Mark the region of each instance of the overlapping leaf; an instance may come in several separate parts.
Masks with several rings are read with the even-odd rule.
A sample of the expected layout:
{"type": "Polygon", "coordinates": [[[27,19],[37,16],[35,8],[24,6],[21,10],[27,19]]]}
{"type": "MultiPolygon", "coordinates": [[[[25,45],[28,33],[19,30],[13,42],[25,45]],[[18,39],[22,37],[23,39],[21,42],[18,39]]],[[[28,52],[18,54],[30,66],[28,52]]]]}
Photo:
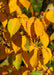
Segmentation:
{"type": "Polygon", "coordinates": [[[17,4],[17,0],[9,0],[9,5],[10,13],[12,13],[16,11],[17,11],[18,14],[21,14],[21,9],[20,8],[17,4]]]}
{"type": "Polygon", "coordinates": [[[19,55],[16,55],[16,58],[13,62],[13,64],[16,68],[18,70],[22,61],[22,59],[21,54],[17,54],[19,55]]]}
{"type": "Polygon", "coordinates": [[[44,31],[41,37],[40,35],[40,40],[45,48],[46,47],[49,45],[49,37],[47,33],[45,32],[44,31]]]}
{"type": "Polygon", "coordinates": [[[30,7],[30,2],[27,0],[19,0],[19,1],[28,11],[29,5],[30,7]]]}
{"type": "Polygon", "coordinates": [[[19,19],[17,18],[13,18],[15,19],[10,19],[8,23],[8,30],[10,34],[10,38],[11,37],[19,30],[21,23],[19,19]]]}
{"type": "Polygon", "coordinates": [[[34,26],[35,32],[37,36],[38,38],[38,36],[42,36],[44,29],[44,27],[41,21],[39,21],[41,20],[37,18],[35,21],[34,26]]]}
{"type": "Polygon", "coordinates": [[[47,15],[46,13],[46,17],[50,22],[54,23],[54,11],[48,11],[47,15]]]}
{"type": "Polygon", "coordinates": [[[54,33],[52,33],[52,36],[51,34],[50,39],[51,41],[54,40],[54,33]]]}

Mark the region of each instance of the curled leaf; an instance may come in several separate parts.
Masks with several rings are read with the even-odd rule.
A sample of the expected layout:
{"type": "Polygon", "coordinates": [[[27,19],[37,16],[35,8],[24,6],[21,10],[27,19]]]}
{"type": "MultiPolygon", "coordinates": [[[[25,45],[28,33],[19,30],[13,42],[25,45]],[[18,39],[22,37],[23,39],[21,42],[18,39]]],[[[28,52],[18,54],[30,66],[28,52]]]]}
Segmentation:
{"type": "Polygon", "coordinates": [[[27,25],[27,32],[30,37],[31,35],[31,30],[32,32],[31,27],[34,22],[35,18],[36,17],[32,17],[28,20],[27,25]]]}

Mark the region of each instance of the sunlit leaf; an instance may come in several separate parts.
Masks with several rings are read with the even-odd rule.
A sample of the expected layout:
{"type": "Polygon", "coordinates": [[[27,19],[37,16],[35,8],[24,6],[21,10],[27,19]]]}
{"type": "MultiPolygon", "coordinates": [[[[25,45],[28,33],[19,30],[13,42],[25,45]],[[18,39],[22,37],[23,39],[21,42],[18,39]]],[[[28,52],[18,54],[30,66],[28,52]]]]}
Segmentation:
{"type": "Polygon", "coordinates": [[[35,21],[34,26],[35,32],[37,36],[41,36],[43,34],[44,28],[44,27],[41,21],[39,21],[41,20],[37,18],[35,21]]]}
{"type": "Polygon", "coordinates": [[[37,66],[37,62],[39,61],[37,61],[38,57],[37,59],[37,54],[38,48],[36,47],[34,47],[34,53],[30,60],[30,63],[33,68],[35,68],[37,66]]]}
{"type": "Polygon", "coordinates": [[[44,47],[47,47],[49,44],[49,37],[47,33],[45,32],[43,32],[42,36],[40,36],[41,43],[42,43],[44,47]]]}
{"type": "Polygon", "coordinates": [[[23,14],[19,17],[21,17],[21,20],[20,20],[22,24],[22,26],[23,26],[25,31],[27,32],[26,25],[27,25],[27,21],[30,19],[24,14],[23,14]]]}
{"type": "Polygon", "coordinates": [[[26,36],[22,36],[22,46],[23,50],[27,51],[26,50],[26,48],[24,47],[26,43],[26,36]]]}
{"type": "Polygon", "coordinates": [[[30,37],[31,35],[31,30],[32,32],[31,27],[34,22],[35,18],[36,17],[32,17],[28,20],[27,25],[27,32],[30,37]]]}
{"type": "Polygon", "coordinates": [[[17,54],[19,55],[16,55],[16,58],[13,62],[13,64],[17,70],[18,70],[21,64],[22,60],[21,54],[17,54]]]}
{"type": "Polygon", "coordinates": [[[26,70],[25,73],[24,71],[22,75],[27,75],[29,71],[30,70],[26,70]]]}
{"type": "Polygon", "coordinates": [[[7,23],[7,18],[6,20],[2,22],[4,29],[6,27],[7,23]]]}
{"type": "MultiPolygon", "coordinates": [[[[49,0],[46,0],[47,3],[46,4],[48,5],[49,9],[46,9],[50,11],[47,11],[42,12],[39,11],[40,7],[42,11],[41,5],[43,8],[44,7],[45,7],[44,2],[44,0],[1,0],[0,3],[0,75],[7,75],[5,74],[12,75],[26,75],[31,73],[31,75],[35,75],[34,74],[38,75],[42,75],[43,71],[45,73],[53,72],[54,71],[53,67],[54,69],[54,63],[53,65],[54,61],[53,62],[54,58],[54,13],[53,9],[54,7],[52,2],[51,8],[48,4],[49,0]],[[43,3],[44,6],[43,6],[42,5],[42,1],[43,3]],[[21,10],[22,8],[22,12],[21,10]],[[51,67],[51,71],[50,69],[51,67]]],[[[53,2],[54,0],[50,0],[53,2]]]]}
{"type": "Polygon", "coordinates": [[[20,47],[16,46],[12,41],[12,46],[16,54],[20,49],[20,47]]]}
{"type": "Polygon", "coordinates": [[[29,5],[30,7],[30,2],[27,0],[19,0],[19,1],[28,11],[29,5]]]}
{"type": "Polygon", "coordinates": [[[26,44],[24,46],[27,50],[28,52],[29,50],[29,41],[26,37],[26,44]]]}
{"type": "Polygon", "coordinates": [[[43,58],[43,61],[44,65],[48,63],[51,59],[52,55],[51,54],[51,50],[50,49],[42,48],[42,52],[44,60],[43,58]]]}
{"type": "Polygon", "coordinates": [[[17,4],[17,0],[9,0],[9,5],[10,13],[12,13],[16,11],[17,11],[18,14],[21,14],[22,13],[20,8],[17,4]]]}
{"type": "Polygon", "coordinates": [[[34,46],[32,45],[30,45],[29,49],[30,53],[34,48],[34,46]]]}
{"type": "Polygon", "coordinates": [[[10,34],[10,38],[11,37],[19,30],[21,24],[19,19],[17,18],[13,18],[15,19],[10,19],[8,23],[8,30],[10,34]]]}
{"type": "Polygon", "coordinates": [[[48,11],[47,15],[46,13],[46,17],[50,22],[54,23],[54,11],[48,11]]]}
{"type": "Polygon", "coordinates": [[[48,19],[46,17],[47,12],[41,12],[41,20],[43,24],[45,30],[47,30],[48,25],[49,27],[50,21],[48,21],[48,19]]]}
{"type": "Polygon", "coordinates": [[[27,37],[26,36],[22,36],[22,46],[23,50],[28,51],[29,51],[29,41],[27,37]]]}

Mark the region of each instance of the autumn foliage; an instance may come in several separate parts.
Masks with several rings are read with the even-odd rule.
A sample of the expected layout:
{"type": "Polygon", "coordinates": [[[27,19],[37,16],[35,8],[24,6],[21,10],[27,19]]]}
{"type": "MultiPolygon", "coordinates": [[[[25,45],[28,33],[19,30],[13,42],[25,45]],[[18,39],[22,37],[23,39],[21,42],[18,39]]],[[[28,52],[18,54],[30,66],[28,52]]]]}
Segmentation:
{"type": "Polygon", "coordinates": [[[29,0],[1,0],[0,3],[0,63],[1,61],[0,66],[0,75],[30,75],[30,72],[33,75],[44,75],[45,73],[49,75],[51,72],[52,74],[53,75],[54,75],[54,11],[50,10],[43,12],[42,10],[40,14],[37,18],[37,16],[34,16],[34,12],[31,5],[31,1],[29,0]],[[22,13],[22,9],[25,8],[26,8],[26,10],[30,9],[30,11],[31,17],[30,17],[24,13],[22,13]],[[48,32],[48,27],[49,29],[51,25],[52,27],[52,31],[53,29],[52,33],[50,29],[48,32]]]}

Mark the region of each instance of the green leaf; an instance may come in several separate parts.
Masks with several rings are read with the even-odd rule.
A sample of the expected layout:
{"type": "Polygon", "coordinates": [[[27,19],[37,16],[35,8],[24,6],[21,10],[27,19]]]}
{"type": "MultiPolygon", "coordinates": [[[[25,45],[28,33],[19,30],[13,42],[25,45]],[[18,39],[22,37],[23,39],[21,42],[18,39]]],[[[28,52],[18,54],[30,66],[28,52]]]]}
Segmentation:
{"type": "Polygon", "coordinates": [[[54,69],[54,60],[52,60],[51,63],[49,61],[46,65],[48,68],[50,67],[53,67],[54,69]]]}
{"type": "Polygon", "coordinates": [[[43,0],[31,0],[31,4],[34,11],[39,11],[41,9],[43,0]]]}
{"type": "Polygon", "coordinates": [[[10,74],[14,71],[10,70],[9,70],[10,75],[12,75],[10,74]]]}
{"type": "Polygon", "coordinates": [[[14,13],[10,14],[14,17],[14,13]]]}
{"type": "Polygon", "coordinates": [[[21,54],[17,54],[19,55],[16,55],[16,58],[13,62],[13,64],[17,70],[18,70],[21,64],[22,60],[21,54]]]}
{"type": "Polygon", "coordinates": [[[13,63],[13,62],[15,59],[16,58],[15,53],[11,53],[8,57],[8,61],[11,67],[12,67],[13,63]]]}
{"type": "Polygon", "coordinates": [[[27,11],[26,8],[23,8],[22,11],[22,13],[26,14],[28,17],[28,15],[30,12],[30,7],[27,11]]]}
{"type": "Polygon", "coordinates": [[[34,44],[37,46],[42,45],[40,46],[44,45],[40,42],[42,41],[38,41],[34,44]]]}
{"type": "Polygon", "coordinates": [[[13,18],[15,19],[10,19],[8,23],[8,30],[10,34],[10,37],[12,37],[19,29],[21,25],[19,18],[13,18]]]}
{"type": "Polygon", "coordinates": [[[42,73],[38,70],[34,71],[32,71],[32,75],[42,75],[42,73]]]}
{"type": "Polygon", "coordinates": [[[27,37],[26,39],[26,43],[24,47],[28,50],[26,51],[29,51],[29,41],[27,37]]]}

